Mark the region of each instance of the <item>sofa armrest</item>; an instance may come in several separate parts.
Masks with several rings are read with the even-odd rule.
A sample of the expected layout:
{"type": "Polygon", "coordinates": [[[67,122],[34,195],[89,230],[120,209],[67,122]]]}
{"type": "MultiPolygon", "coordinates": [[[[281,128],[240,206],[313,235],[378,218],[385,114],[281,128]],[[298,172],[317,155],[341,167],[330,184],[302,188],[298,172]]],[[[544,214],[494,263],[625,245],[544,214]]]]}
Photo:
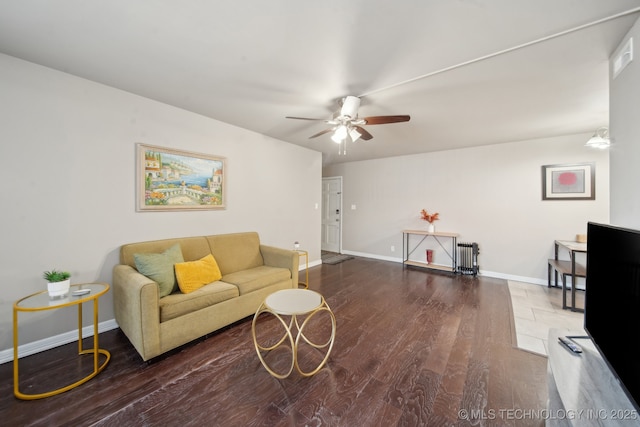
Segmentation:
{"type": "Polygon", "coordinates": [[[291,271],[292,281],[292,288],[298,288],[299,256],[298,252],[260,244],[260,249],[265,265],[276,267],[286,268],[291,271]]]}
{"type": "Polygon", "coordinates": [[[136,271],[133,267],[126,265],[115,265],[113,272],[113,294],[115,318],[119,326],[145,361],[160,354],[160,335],[159,292],[158,284],[154,281],[136,271]]]}

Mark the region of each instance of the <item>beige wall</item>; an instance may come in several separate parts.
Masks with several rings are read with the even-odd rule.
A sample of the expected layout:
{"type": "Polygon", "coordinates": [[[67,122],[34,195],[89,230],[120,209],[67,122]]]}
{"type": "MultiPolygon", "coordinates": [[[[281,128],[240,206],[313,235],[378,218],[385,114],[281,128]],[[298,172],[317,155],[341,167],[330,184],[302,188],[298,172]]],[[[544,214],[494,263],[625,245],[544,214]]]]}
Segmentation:
{"type": "MultiPolygon", "coordinates": [[[[12,304],[16,299],[47,288],[41,273],[50,268],[67,269],[72,272],[72,283],[95,281],[111,282],[112,267],[118,262],[118,248],[122,243],[163,238],[254,230],[259,232],[263,243],[290,248],[297,239],[310,253],[311,261],[320,259],[320,210],[314,207],[321,202],[321,154],[150,100],[0,54],[0,199],[2,203],[0,227],[0,266],[2,285],[0,297],[0,351],[12,348],[12,304]],[[134,179],[136,142],[223,156],[227,158],[228,209],[221,211],[136,213],[134,179]]],[[[73,330],[76,324],[75,311],[69,309],[53,312],[20,314],[20,345],[73,330]]],[[[110,294],[100,299],[100,322],[113,320],[112,298],[110,294]]],[[[84,311],[88,322],[92,310],[84,311]]]]}
{"type": "MultiPolygon", "coordinates": [[[[418,218],[421,208],[440,213],[441,219],[436,222],[436,230],[460,233],[460,241],[478,242],[480,246],[480,267],[484,274],[546,284],[547,259],[553,256],[553,239],[574,239],[576,234],[586,233],[587,220],[608,222],[609,196],[609,177],[608,152],[585,149],[584,144],[591,134],[581,134],[552,138],[367,161],[338,164],[324,168],[322,176],[343,176],[343,251],[398,261],[402,260],[402,229],[426,228],[426,224],[418,218]],[[596,162],[596,201],[541,201],[541,166],[577,162],[596,162]]],[[[436,262],[446,262],[444,253],[436,254],[436,262]]]]}
{"type": "MultiPolygon", "coordinates": [[[[620,44],[621,48],[631,36],[635,49],[633,61],[620,73],[616,79],[611,78],[610,85],[610,134],[612,139],[611,158],[611,223],[617,225],[640,230],[640,169],[639,165],[640,157],[640,60],[638,47],[640,43],[640,21],[637,21],[630,31],[620,44]]],[[[616,51],[611,59],[616,58],[616,51]]]]}

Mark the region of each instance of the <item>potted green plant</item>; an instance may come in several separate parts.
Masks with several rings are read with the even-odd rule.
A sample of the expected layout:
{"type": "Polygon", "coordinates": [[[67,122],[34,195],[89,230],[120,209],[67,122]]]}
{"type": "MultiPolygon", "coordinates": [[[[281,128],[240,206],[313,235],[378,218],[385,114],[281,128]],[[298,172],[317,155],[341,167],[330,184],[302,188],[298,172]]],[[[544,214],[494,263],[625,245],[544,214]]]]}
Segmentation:
{"type": "Polygon", "coordinates": [[[43,274],[43,278],[48,281],[47,287],[50,298],[63,297],[69,294],[70,283],[70,279],[71,273],[64,271],[59,271],[54,269],[50,271],[45,271],[43,274]]]}

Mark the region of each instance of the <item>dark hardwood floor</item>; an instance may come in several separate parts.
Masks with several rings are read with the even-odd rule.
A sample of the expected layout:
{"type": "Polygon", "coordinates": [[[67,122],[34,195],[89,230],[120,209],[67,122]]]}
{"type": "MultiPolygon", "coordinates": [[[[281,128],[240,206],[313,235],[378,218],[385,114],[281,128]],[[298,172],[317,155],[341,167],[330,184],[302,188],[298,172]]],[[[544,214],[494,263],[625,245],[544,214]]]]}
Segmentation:
{"type": "MultiPolygon", "coordinates": [[[[514,323],[506,280],[434,274],[389,262],[358,258],[335,265],[314,266],[310,271],[310,288],[323,294],[337,317],[337,338],[328,364],[316,375],[307,379],[295,374],[284,380],[273,379],[262,367],[252,344],[250,318],[201,339],[148,363],[144,363],[119,329],[100,334],[100,346],[111,351],[112,359],[104,371],[84,385],[60,395],[33,401],[21,401],[13,397],[12,363],[0,364],[0,412],[3,425],[20,426],[33,425],[168,426],[197,425],[252,426],[352,426],[544,425],[535,413],[546,407],[546,358],[512,347],[514,323]]],[[[64,385],[91,368],[91,356],[77,357],[77,344],[71,344],[20,359],[20,390],[32,393],[64,385]]],[[[259,325],[268,329],[274,324],[268,319],[259,325]]]]}

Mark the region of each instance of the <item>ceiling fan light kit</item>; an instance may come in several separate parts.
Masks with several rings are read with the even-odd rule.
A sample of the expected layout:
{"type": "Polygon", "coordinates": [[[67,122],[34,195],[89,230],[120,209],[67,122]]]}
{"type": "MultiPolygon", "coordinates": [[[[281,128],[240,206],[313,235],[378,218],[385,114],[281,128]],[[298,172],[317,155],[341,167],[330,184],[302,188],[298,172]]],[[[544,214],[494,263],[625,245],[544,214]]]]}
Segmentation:
{"type": "Polygon", "coordinates": [[[332,132],[331,139],[339,145],[339,154],[346,154],[346,144],[348,140],[354,142],[360,139],[367,141],[374,137],[366,130],[361,126],[368,125],[373,125],[406,122],[410,120],[410,115],[376,116],[366,117],[362,119],[358,117],[358,112],[361,101],[359,97],[353,96],[348,96],[342,99],[342,105],[339,113],[329,120],[287,116],[286,118],[302,120],[322,121],[334,127],[317,133],[311,136],[310,139],[332,132]]]}
{"type": "Polygon", "coordinates": [[[352,141],[354,142],[360,138],[361,136],[361,134],[357,129],[353,128],[349,130],[349,135],[352,141]]]}
{"type": "Polygon", "coordinates": [[[339,125],[335,130],[331,138],[334,142],[338,143],[342,143],[346,138],[348,133],[347,131],[347,127],[343,125],[339,125]]]}
{"type": "Polygon", "coordinates": [[[349,137],[353,143],[354,142],[359,139],[362,135],[356,128],[350,127],[343,125],[339,125],[335,130],[331,138],[334,142],[339,143],[345,141],[349,137]]]}

